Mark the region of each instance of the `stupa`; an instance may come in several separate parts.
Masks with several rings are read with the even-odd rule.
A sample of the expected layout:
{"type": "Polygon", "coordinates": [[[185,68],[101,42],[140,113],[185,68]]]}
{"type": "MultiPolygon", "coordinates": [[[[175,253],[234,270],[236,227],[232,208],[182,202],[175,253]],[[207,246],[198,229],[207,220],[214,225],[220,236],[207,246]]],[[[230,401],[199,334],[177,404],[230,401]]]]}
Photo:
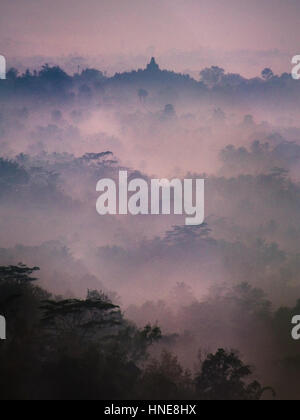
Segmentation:
{"type": "Polygon", "coordinates": [[[159,66],[156,62],[155,58],[153,56],[150,62],[147,66],[146,70],[150,72],[156,72],[160,70],[159,66]]]}

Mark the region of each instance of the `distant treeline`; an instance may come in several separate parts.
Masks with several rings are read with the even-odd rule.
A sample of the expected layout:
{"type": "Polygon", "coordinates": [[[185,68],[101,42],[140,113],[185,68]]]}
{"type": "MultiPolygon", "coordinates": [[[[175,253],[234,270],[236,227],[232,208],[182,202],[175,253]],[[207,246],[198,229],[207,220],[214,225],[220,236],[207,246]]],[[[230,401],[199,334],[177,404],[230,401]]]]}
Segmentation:
{"type": "Polygon", "coordinates": [[[198,81],[186,74],[182,74],[167,70],[161,70],[154,61],[155,65],[149,64],[146,69],[142,69],[117,74],[109,78],[106,73],[96,69],[88,68],[72,75],[67,74],[63,69],[58,66],[43,65],[40,70],[27,70],[21,74],[14,67],[8,70],[6,80],[2,80],[0,84],[1,97],[21,95],[45,96],[56,97],[66,102],[71,101],[76,97],[85,100],[91,100],[94,94],[104,94],[106,88],[114,88],[119,89],[123,87],[136,88],[141,99],[146,99],[148,95],[147,89],[151,89],[157,85],[169,89],[188,93],[202,97],[209,93],[225,96],[244,97],[251,99],[258,96],[271,99],[276,97],[280,94],[286,96],[291,100],[297,101],[300,84],[287,72],[279,76],[274,74],[272,70],[267,68],[262,71],[260,77],[248,79],[239,74],[231,73],[226,73],[224,69],[217,66],[203,69],[199,73],[198,81]]]}

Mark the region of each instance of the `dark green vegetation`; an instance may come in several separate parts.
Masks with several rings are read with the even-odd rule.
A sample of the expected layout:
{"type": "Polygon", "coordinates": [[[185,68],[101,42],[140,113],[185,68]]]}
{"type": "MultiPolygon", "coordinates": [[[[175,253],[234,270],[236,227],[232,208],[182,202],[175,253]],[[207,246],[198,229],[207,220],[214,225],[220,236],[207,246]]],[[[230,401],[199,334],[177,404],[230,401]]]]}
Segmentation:
{"type": "Polygon", "coordinates": [[[257,381],[249,382],[248,378],[253,370],[244,364],[235,352],[227,352],[221,349],[215,354],[209,354],[199,367],[194,375],[181,367],[176,357],[164,350],[158,360],[149,358],[148,350],[155,342],[164,340],[159,327],[147,325],[144,329],[139,329],[125,319],[118,306],[114,305],[103,293],[95,291],[89,291],[85,300],[55,298],[34,284],[35,279],[32,275],[38,268],[29,268],[23,265],[0,267],[0,311],[6,316],[8,323],[8,340],[0,342],[0,399],[158,399],[259,400],[265,391],[257,381]]]}

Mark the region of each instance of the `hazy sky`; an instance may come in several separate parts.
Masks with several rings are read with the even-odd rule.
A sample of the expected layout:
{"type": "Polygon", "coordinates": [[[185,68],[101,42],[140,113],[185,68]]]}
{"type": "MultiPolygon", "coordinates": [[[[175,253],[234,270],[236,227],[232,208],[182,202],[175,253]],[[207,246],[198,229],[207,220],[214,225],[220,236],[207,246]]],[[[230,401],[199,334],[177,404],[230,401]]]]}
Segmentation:
{"type": "Polygon", "coordinates": [[[0,31],[0,52],[8,57],[34,56],[57,57],[73,54],[88,57],[115,55],[121,58],[133,56],[154,54],[161,58],[163,64],[196,70],[204,64],[217,64],[218,57],[221,64],[226,64],[228,70],[247,72],[269,64],[275,66],[279,70],[290,70],[290,56],[299,53],[300,7],[300,0],[83,0],[1,0],[0,31]]]}

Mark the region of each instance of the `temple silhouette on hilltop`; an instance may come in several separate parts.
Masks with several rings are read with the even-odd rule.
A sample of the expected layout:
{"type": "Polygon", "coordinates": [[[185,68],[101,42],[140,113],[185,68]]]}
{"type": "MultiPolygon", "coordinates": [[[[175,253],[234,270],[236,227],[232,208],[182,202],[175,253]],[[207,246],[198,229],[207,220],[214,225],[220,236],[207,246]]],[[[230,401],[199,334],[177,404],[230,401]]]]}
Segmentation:
{"type": "Polygon", "coordinates": [[[160,71],[159,65],[156,62],[155,58],[153,57],[152,57],[150,62],[147,66],[146,70],[150,72],[155,72],[160,71]]]}
{"type": "Polygon", "coordinates": [[[186,86],[192,89],[196,89],[200,86],[198,82],[190,77],[189,75],[177,73],[173,71],[167,70],[162,70],[153,56],[150,61],[145,68],[141,68],[127,72],[121,73],[116,73],[114,77],[110,81],[117,81],[125,83],[138,84],[141,88],[141,83],[145,83],[144,88],[147,86],[146,83],[157,83],[164,84],[168,83],[168,87],[173,86],[177,88],[186,86]]]}

